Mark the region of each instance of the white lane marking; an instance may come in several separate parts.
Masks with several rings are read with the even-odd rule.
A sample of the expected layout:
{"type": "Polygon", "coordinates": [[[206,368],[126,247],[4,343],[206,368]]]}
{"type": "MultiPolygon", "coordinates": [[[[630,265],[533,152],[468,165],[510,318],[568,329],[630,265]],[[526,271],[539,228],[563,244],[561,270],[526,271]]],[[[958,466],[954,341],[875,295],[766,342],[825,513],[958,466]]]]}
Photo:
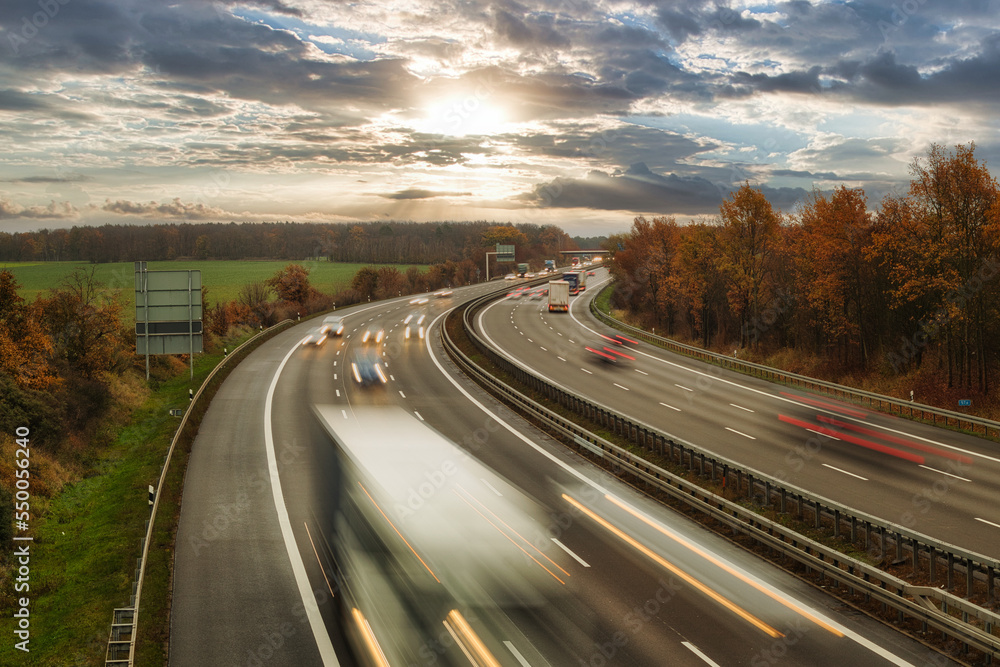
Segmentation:
{"type": "Polygon", "coordinates": [[[399,393],[402,398],[405,399],[406,397],[402,390],[399,390],[399,393]]]}
{"type": "Polygon", "coordinates": [[[391,381],[395,381],[394,375],[392,374],[389,375],[391,381]]]}
{"type": "Polygon", "coordinates": [[[417,417],[419,419],[422,421],[425,421],[418,411],[414,410],[414,413],[417,417]]]}
{"type": "Polygon", "coordinates": [[[995,527],[1000,528],[1000,524],[980,518],[976,517],[975,516],[975,520],[982,522],[995,527]]]}
{"type": "Polygon", "coordinates": [[[582,368],[581,369],[582,371],[589,374],[593,374],[592,372],[586,369],[582,368]]]}
{"type": "MultiPolygon", "coordinates": [[[[554,463],[566,472],[604,495],[613,495],[601,485],[570,465],[564,462],[521,433],[476,399],[449,374],[434,354],[428,339],[425,344],[432,360],[445,378],[474,405],[493,419],[514,436],[554,463]]],[[[914,667],[912,664],[893,654],[855,632],[828,618],[825,615],[772,586],[767,584],[732,564],[726,563],[729,567],[740,572],[778,597],[792,601],[857,643],[890,662],[901,667],[914,667]]],[[[725,562],[721,557],[709,552],[714,559],[725,562]]],[[[435,322],[449,314],[445,312],[437,317],[435,322]]],[[[659,521],[649,517],[650,521],[662,525],[659,521]]],[[[644,513],[633,507],[635,511],[645,516],[644,513]]]]}
{"type": "MultiPolygon", "coordinates": [[[[987,455],[897,429],[849,416],[830,410],[815,407],[787,397],[774,394],[767,391],[744,385],[716,374],[700,371],[639,350],[635,354],[640,354],[652,360],[675,367],[688,372],[708,378],[712,382],[717,381],[776,400],[795,405],[810,410],[818,410],[837,417],[843,419],[885,430],[892,433],[913,438],[960,453],[1000,463],[1000,458],[987,455]]],[[[577,318],[571,309],[569,315],[583,329],[599,335],[598,331],[586,325],[577,318]]]]}
{"type": "Polygon", "coordinates": [[[570,339],[568,339],[569,342],[573,344],[575,344],[575,341],[570,339]]]}
{"type": "Polygon", "coordinates": [[[481,481],[491,490],[498,496],[502,497],[502,493],[493,486],[489,481],[484,478],[481,478],[481,481]]]}
{"type": "Polygon", "coordinates": [[[521,336],[526,335],[522,332],[519,332],[521,336]]]}
{"type": "Polygon", "coordinates": [[[334,373],[333,379],[336,380],[338,379],[337,374],[338,373],[334,373]]]}
{"type": "Polygon", "coordinates": [[[274,444],[273,427],[271,418],[275,390],[283,368],[296,350],[297,345],[287,353],[275,372],[266,395],[264,410],[264,438],[273,500],[277,514],[283,540],[303,606],[324,667],[339,667],[339,663],[324,621],[322,617],[298,547],[295,540],[285,502],[282,493],[274,444]]]}
{"type": "Polygon", "coordinates": [[[560,361],[566,362],[566,359],[560,356],[557,356],[557,359],[562,360],[560,361]]]}
{"type": "Polygon", "coordinates": [[[754,413],[755,411],[753,410],[736,404],[730,403],[731,406],[749,412],[754,413]]]}
{"type": "Polygon", "coordinates": [[[630,390],[626,387],[622,385],[617,383],[613,383],[614,385],[624,390],[628,391],[630,390]]]}
{"type": "Polygon", "coordinates": [[[955,478],[960,480],[968,482],[972,482],[972,480],[967,478],[963,477],[944,471],[937,469],[921,464],[918,466],[927,470],[935,472],[955,478]]]}
{"type": "Polygon", "coordinates": [[[662,402],[658,403],[663,406],[671,409],[677,411],[681,411],[681,409],[667,404],[662,402]]]}
{"type": "Polygon", "coordinates": [[[868,478],[852,473],[825,463],[822,463],[823,466],[836,471],[859,479],[865,481],[869,481],[868,478]]]}
{"type": "Polygon", "coordinates": [[[340,391],[339,389],[335,389],[337,397],[340,397],[340,391]]]}
{"type": "Polygon", "coordinates": [[[693,392],[693,390],[687,387],[675,383],[674,387],[675,386],[681,389],[689,392],[693,392]]]}
{"type": "Polygon", "coordinates": [[[522,655],[510,641],[504,640],[503,642],[506,647],[518,661],[522,667],[531,667],[530,663],[525,659],[522,655]]]}
{"type": "Polygon", "coordinates": [[[806,429],[806,430],[818,435],[819,435],[835,440],[840,441],[840,439],[828,434],[820,432],[816,430],[809,428],[806,429]]]}
{"type": "Polygon", "coordinates": [[[560,332],[558,332],[556,333],[560,336],[562,336],[564,335],[560,332]]]}
{"type": "Polygon", "coordinates": [[[343,418],[348,419],[348,415],[346,410],[344,409],[342,409],[343,418]]]}
{"type": "Polygon", "coordinates": [[[550,538],[555,544],[561,548],[583,566],[589,568],[590,565],[556,538],[550,538]]]}
{"type": "Polygon", "coordinates": [[[712,667],[720,667],[717,663],[712,660],[695,646],[687,641],[682,641],[682,644],[697,656],[703,660],[704,662],[712,667]]]}
{"type": "Polygon", "coordinates": [[[529,338],[527,338],[528,342],[530,343],[534,343],[533,339],[529,338]]]}
{"type": "Polygon", "coordinates": [[[637,372],[646,376],[647,376],[650,374],[646,372],[639,369],[635,369],[636,371],[637,372]]]}
{"type": "Polygon", "coordinates": [[[728,427],[726,427],[726,430],[728,430],[732,432],[750,439],[756,439],[755,437],[728,427]]]}
{"type": "Polygon", "coordinates": [[[548,351],[545,347],[541,347],[540,345],[540,349],[544,351],[548,351]]]}

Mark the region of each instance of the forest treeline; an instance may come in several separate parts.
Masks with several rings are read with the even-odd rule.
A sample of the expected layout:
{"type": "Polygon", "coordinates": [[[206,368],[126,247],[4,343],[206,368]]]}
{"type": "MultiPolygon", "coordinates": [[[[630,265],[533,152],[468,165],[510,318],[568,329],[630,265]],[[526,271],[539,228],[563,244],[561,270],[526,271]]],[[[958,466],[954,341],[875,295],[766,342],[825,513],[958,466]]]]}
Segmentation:
{"type": "Polygon", "coordinates": [[[147,225],[110,225],[13,233],[0,232],[0,261],[84,261],[96,263],[190,259],[243,260],[252,259],[297,260],[324,258],[338,262],[384,264],[432,264],[469,259],[483,263],[485,252],[494,250],[494,243],[511,243],[517,246],[517,261],[553,258],[556,251],[574,249],[578,247],[558,226],[529,224],[504,225],[479,221],[434,223],[392,222],[337,224],[283,222],[269,223],[178,223],[147,225]]]}
{"type": "Polygon", "coordinates": [[[947,149],[936,145],[910,165],[912,179],[907,193],[887,195],[872,210],[863,190],[841,187],[828,194],[816,191],[794,215],[784,215],[748,182],[722,203],[717,219],[679,226],[673,218],[636,218],[630,232],[608,238],[611,270],[619,283],[612,302],[666,335],[698,340],[703,345],[747,357],[783,347],[821,356],[830,368],[899,375],[929,367],[950,387],[987,393],[994,385],[1000,360],[1000,208],[998,182],[975,156],[975,144],[947,149]]]}

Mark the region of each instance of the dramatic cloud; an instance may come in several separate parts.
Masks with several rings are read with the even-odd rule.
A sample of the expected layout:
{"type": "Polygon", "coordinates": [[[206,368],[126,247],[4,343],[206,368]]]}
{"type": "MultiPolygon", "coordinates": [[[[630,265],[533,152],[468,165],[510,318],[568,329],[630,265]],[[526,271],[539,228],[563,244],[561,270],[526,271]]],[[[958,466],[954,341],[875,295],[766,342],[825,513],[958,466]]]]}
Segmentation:
{"type": "Polygon", "coordinates": [[[934,143],[948,146],[973,142],[992,168],[1000,158],[1000,36],[1000,16],[994,2],[782,0],[764,5],[725,0],[582,3],[545,0],[532,4],[478,0],[415,0],[403,7],[370,0],[346,3],[323,0],[52,0],[8,0],[0,6],[0,216],[23,225],[63,220],[91,224],[129,217],[138,220],[306,219],[459,218],[534,221],[572,226],[599,219],[607,232],[627,228],[634,214],[715,215],[722,198],[747,179],[789,211],[805,192],[838,183],[865,188],[873,207],[883,193],[907,189],[909,165],[934,143]]]}

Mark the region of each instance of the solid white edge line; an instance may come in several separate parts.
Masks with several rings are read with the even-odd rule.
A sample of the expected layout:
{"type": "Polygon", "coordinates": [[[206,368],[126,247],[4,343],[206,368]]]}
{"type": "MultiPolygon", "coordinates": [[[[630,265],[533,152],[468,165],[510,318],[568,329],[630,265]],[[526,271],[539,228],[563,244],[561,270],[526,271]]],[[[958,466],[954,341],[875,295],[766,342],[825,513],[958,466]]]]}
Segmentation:
{"type": "Polygon", "coordinates": [[[931,467],[919,463],[919,467],[931,471],[948,476],[964,481],[968,482],[972,482],[973,480],[931,467]]]}
{"type": "Polygon", "coordinates": [[[502,493],[493,486],[489,481],[482,477],[481,480],[488,488],[494,492],[497,496],[502,497],[502,493]]]}
{"type": "Polygon", "coordinates": [[[283,539],[303,606],[322,661],[324,666],[336,667],[340,665],[314,595],[298,548],[294,536],[282,493],[273,439],[271,414],[273,407],[274,392],[281,373],[285,365],[297,348],[295,347],[287,353],[276,370],[267,392],[264,409],[264,439],[273,499],[283,539]]]}
{"type": "MultiPolygon", "coordinates": [[[[473,404],[516,437],[567,472],[604,495],[613,495],[601,485],[547,451],[500,418],[465,390],[444,368],[433,353],[428,339],[426,344],[432,360],[446,379],[473,404]]],[[[915,666],[853,631],[836,622],[792,596],[769,585],[744,570],[728,563],[726,564],[740,571],[759,585],[766,587],[773,593],[791,600],[859,644],[893,664],[903,667],[915,667],[915,666]]],[[[446,312],[435,318],[434,323],[446,316],[446,312]]],[[[724,562],[719,556],[712,554],[716,558],[724,562]]]]}
{"type": "Polygon", "coordinates": [[[505,639],[503,642],[505,646],[512,654],[518,661],[522,667],[531,667],[530,663],[526,660],[511,642],[505,639]]]}
{"type": "Polygon", "coordinates": [[[981,522],[995,527],[1000,528],[1000,524],[992,522],[982,518],[974,517],[975,519],[976,520],[981,522]]]}
{"type": "Polygon", "coordinates": [[[588,568],[591,566],[585,561],[577,554],[571,550],[556,538],[550,538],[552,542],[553,542],[562,549],[584,567],[588,568]]]}
{"type": "Polygon", "coordinates": [[[868,478],[850,472],[836,467],[825,463],[820,465],[836,471],[859,479],[865,481],[869,481],[868,478]]]}
{"type": "Polygon", "coordinates": [[[720,667],[720,665],[712,660],[700,650],[695,646],[691,643],[687,641],[681,641],[682,645],[689,649],[692,652],[706,663],[712,667],[720,667]]]}

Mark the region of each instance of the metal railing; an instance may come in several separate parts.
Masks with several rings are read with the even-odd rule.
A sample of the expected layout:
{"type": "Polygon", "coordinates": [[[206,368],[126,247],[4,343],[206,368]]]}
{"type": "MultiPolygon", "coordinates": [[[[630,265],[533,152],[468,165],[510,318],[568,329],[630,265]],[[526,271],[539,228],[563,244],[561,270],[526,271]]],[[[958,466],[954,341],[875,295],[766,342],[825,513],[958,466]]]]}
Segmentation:
{"type": "Polygon", "coordinates": [[[487,295],[464,305],[448,317],[462,317],[461,325],[476,349],[506,374],[546,399],[650,452],[654,452],[714,480],[726,480],[728,486],[750,501],[751,508],[725,499],[654,464],[598,436],[522,394],[473,363],[451,339],[445,326],[442,332],[445,348],[456,363],[493,393],[565,435],[580,448],[611,463],[619,469],[747,535],[768,548],[793,559],[819,574],[896,610],[900,621],[907,617],[961,640],[965,647],[982,651],[987,657],[1000,656],[1000,640],[993,634],[1000,619],[998,614],[942,589],[914,586],[878,568],[805,537],[790,528],[761,516],[753,505],[774,503],[783,514],[793,505],[801,519],[810,514],[816,527],[825,526],[836,536],[863,539],[866,547],[884,558],[894,546],[898,560],[909,550],[915,570],[926,558],[931,582],[943,563],[950,588],[957,572],[963,572],[970,596],[978,588],[985,588],[986,600],[993,600],[1000,590],[995,584],[1000,565],[998,560],[968,551],[834,502],[707,451],[579,396],[539,377],[492,349],[473,329],[471,314],[498,295],[487,295]]]}
{"type": "Polygon", "coordinates": [[[891,397],[785,371],[713,352],[656,335],[623,322],[600,310],[594,298],[590,303],[590,312],[602,322],[647,342],[676,353],[774,382],[778,382],[824,393],[871,409],[929,422],[935,425],[948,426],[981,434],[987,438],[1000,439],[1000,422],[891,397]]]}
{"type": "Polygon", "coordinates": [[[164,487],[172,455],[182,435],[190,417],[201,396],[219,370],[225,367],[229,361],[239,356],[240,352],[264,336],[274,335],[280,328],[295,323],[288,319],[274,325],[250,338],[224,357],[209,374],[197,390],[184,413],[172,439],[163,464],[155,492],[150,517],[145,524],[145,535],[140,541],[141,557],[137,558],[130,598],[127,606],[115,609],[108,644],[105,662],[105,666],[133,666],[135,657],[134,653],[142,586],[152,533],[161,494],[164,487]]]}

